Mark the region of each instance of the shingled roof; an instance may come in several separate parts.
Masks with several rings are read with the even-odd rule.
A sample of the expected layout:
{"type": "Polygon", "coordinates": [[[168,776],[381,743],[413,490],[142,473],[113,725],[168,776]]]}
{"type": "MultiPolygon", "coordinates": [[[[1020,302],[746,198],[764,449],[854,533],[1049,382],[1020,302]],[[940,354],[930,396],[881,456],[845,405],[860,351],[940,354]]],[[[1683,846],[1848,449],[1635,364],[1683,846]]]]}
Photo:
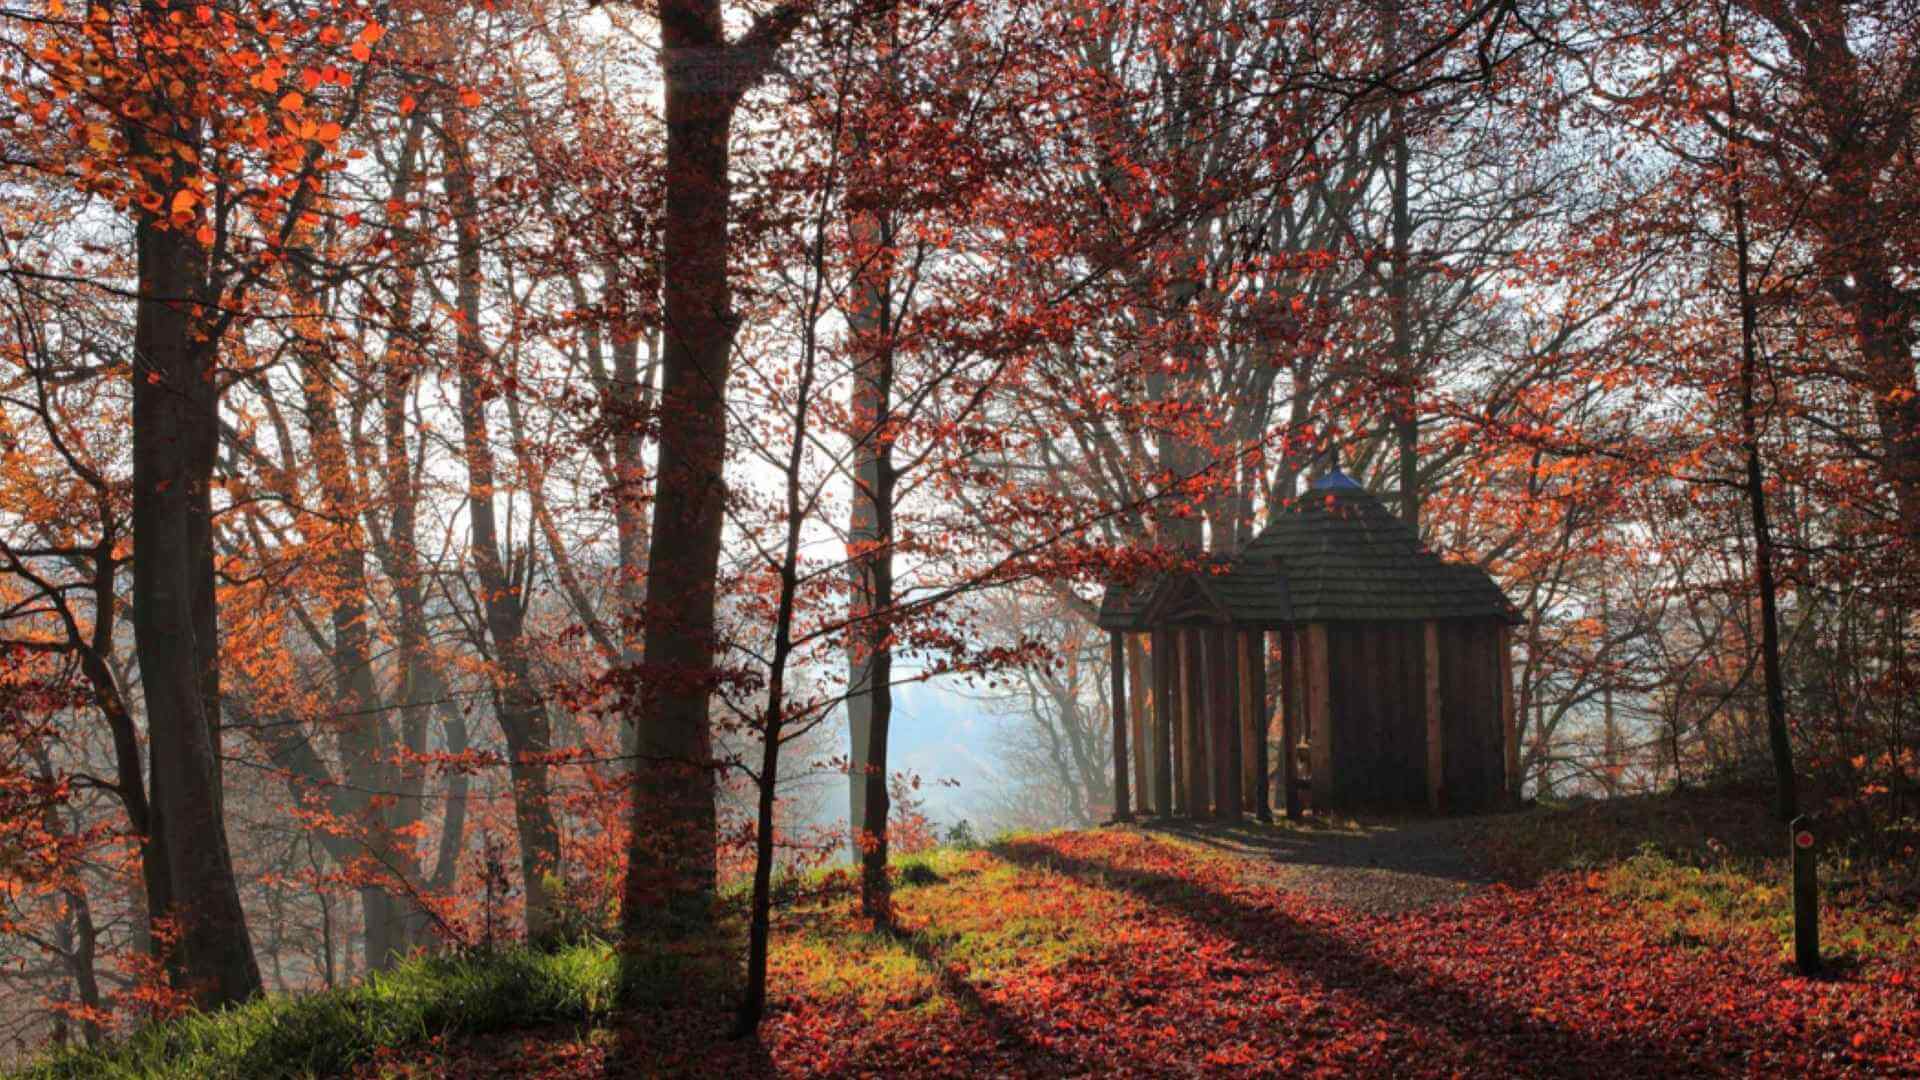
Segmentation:
{"type": "Polygon", "coordinates": [[[1102,629],[1135,630],[1145,629],[1139,619],[1160,580],[1153,578],[1145,578],[1133,583],[1109,585],[1103,595],[1096,623],[1102,629]]]}
{"type": "Polygon", "coordinates": [[[1518,611],[1486,572],[1469,564],[1448,562],[1432,551],[1374,495],[1337,469],[1328,473],[1222,567],[1208,567],[1189,573],[1108,589],[1098,623],[1106,629],[1139,630],[1166,614],[1183,582],[1200,584],[1208,600],[1236,623],[1267,626],[1327,622],[1491,618],[1520,623],[1518,611]]]}

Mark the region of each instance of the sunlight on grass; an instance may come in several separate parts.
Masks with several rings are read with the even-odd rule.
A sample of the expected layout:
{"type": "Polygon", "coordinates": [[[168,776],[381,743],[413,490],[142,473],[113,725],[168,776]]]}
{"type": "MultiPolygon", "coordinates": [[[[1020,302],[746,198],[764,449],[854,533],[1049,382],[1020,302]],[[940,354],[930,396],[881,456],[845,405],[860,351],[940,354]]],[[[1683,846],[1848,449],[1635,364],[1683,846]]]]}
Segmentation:
{"type": "Polygon", "coordinates": [[[549,953],[514,951],[483,957],[442,956],[409,961],[347,989],[296,997],[275,996],[212,1014],[192,1014],[138,1031],[117,1046],[97,1052],[77,1051],[53,1057],[14,1074],[22,1080],[76,1078],[308,1076],[337,1074],[372,1059],[378,1050],[422,1043],[440,1035],[480,1033],[550,1023],[594,1024],[612,1015],[620,976],[620,960],[612,947],[594,942],[549,953]]]}
{"type": "Polygon", "coordinates": [[[1041,974],[1094,950],[1094,936],[1061,913],[1080,886],[1054,873],[1011,865],[987,851],[941,848],[896,858],[894,902],[899,925],[895,930],[871,928],[858,914],[851,894],[795,906],[792,915],[806,929],[775,937],[770,962],[774,992],[812,1001],[837,1000],[853,1004],[866,1014],[906,1008],[936,1011],[953,1005],[951,978],[983,986],[1017,972],[1041,974]]]}
{"type": "MultiPolygon", "coordinates": [[[[1792,897],[1784,874],[1778,867],[1725,860],[1709,867],[1687,865],[1649,845],[1635,855],[1599,873],[1609,891],[1630,900],[1664,943],[1678,947],[1707,948],[1746,934],[1770,935],[1778,944],[1783,961],[1791,956],[1793,943],[1792,897]]],[[[1840,904],[1829,894],[1822,902],[1822,948],[1829,957],[1844,962],[1920,949],[1920,917],[1902,921],[1840,904]]]]}
{"type": "MultiPolygon", "coordinates": [[[[1756,933],[1776,940],[1783,959],[1792,953],[1792,921],[1785,831],[1763,803],[1702,793],[1621,799],[1564,807],[1547,806],[1490,820],[1481,830],[1478,849],[1507,875],[1526,882],[1557,872],[1585,873],[1616,895],[1631,901],[1658,941],[1676,948],[1703,949],[1756,933]]],[[[1842,965],[1873,957],[1920,952],[1920,920],[1909,903],[1874,901],[1876,894],[1897,896],[1912,872],[1835,847],[1821,852],[1820,865],[1823,952],[1842,965]]]]}
{"type": "MultiPolygon", "coordinates": [[[[768,1064],[807,1074],[1017,1074],[1132,1065],[1170,1072],[1200,1060],[1225,1068],[1289,1056],[1362,1071],[1380,1065],[1370,1027],[1402,1031],[1413,1008],[1419,1030],[1465,1032],[1447,1068],[1470,1071],[1520,1016],[1543,1025],[1541,1038],[1602,1043],[1613,1028],[1587,1028],[1592,1016],[1637,1025],[1642,1014],[1572,1009],[1596,977],[1638,995],[1648,965],[1681,971],[1754,1017],[1785,1017],[1797,1039],[1744,1043],[1747,1020],[1715,1031],[1746,1054],[1763,1044],[1802,1064],[1801,1048],[1844,1067],[1883,1067],[1899,1050],[1899,955],[1914,955],[1920,925],[1835,904],[1825,913],[1827,955],[1860,971],[1837,988],[1812,989],[1767,958],[1776,943],[1783,961],[1792,935],[1784,881],[1726,844],[1660,845],[1643,835],[1639,848],[1575,872],[1548,872],[1537,890],[1485,892],[1472,919],[1414,913],[1386,923],[1362,913],[1297,913],[1273,887],[1237,871],[1245,856],[1146,827],[1061,832],[899,855],[892,920],[865,919],[848,869],[794,873],[774,912],[768,1021],[729,1067],[742,1076],[768,1064]],[[1560,939],[1628,948],[1612,965],[1544,961],[1488,997],[1445,991],[1451,983],[1488,987],[1509,952],[1560,939]],[[1116,1049],[1125,1018],[1143,1008],[1159,1018],[1116,1049]],[[1274,1002],[1251,1029],[1235,1001],[1249,994],[1274,1002]],[[1357,1024],[1327,1027],[1332,1010],[1356,1014],[1357,1024]],[[1405,985],[1431,983],[1441,992],[1404,998],[1405,985]]],[[[714,1035],[737,990],[737,908],[707,933],[622,953],[598,944],[561,951],[418,960],[343,992],[276,999],[144,1030],[114,1049],[45,1060],[24,1076],[308,1076],[356,1068],[454,1076],[498,1066],[499,1044],[467,1037],[534,1027],[524,1038],[554,1055],[508,1066],[551,1078],[593,1073],[714,1075],[714,1035]]],[[[1545,853],[1569,820],[1497,819],[1545,853]]],[[[1610,849],[1635,831],[1631,814],[1581,840],[1588,849],[1610,849]]],[[[1647,1068],[1681,1059],[1649,1029],[1647,1068]]],[[[1710,820],[1695,814],[1667,835],[1677,841],[1710,820]]],[[[1662,1009],[1692,1010],[1695,998],[1678,989],[1662,1009]]]]}
{"type": "Polygon", "coordinates": [[[775,939],[769,960],[771,981],[783,993],[818,999],[837,999],[851,1002],[869,1014],[882,1009],[908,1007],[928,1001],[937,991],[937,979],[898,937],[884,931],[860,932],[840,927],[775,939]]]}

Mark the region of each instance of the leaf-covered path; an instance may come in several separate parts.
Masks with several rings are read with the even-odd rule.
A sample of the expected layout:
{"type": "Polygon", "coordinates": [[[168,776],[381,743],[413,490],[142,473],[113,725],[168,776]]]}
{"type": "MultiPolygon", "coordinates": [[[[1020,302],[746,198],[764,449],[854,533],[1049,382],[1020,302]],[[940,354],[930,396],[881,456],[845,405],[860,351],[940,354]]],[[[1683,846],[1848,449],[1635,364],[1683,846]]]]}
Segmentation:
{"type": "Polygon", "coordinates": [[[1246,857],[1248,874],[1281,889],[1305,894],[1324,904],[1372,914],[1392,914],[1458,902],[1492,883],[1495,877],[1471,855],[1472,838],[1488,819],[1453,819],[1347,822],[1330,827],[1274,827],[1250,823],[1235,825],[1174,823],[1163,834],[1193,845],[1246,857]]]}
{"type": "MultiPolygon", "coordinates": [[[[1920,1066],[1920,1003],[1913,955],[1863,964],[1835,981],[1802,980],[1787,973],[1776,941],[1761,934],[1706,946],[1670,941],[1593,875],[1556,875],[1529,889],[1472,885],[1460,901],[1426,905],[1329,903],[1355,881],[1327,853],[1370,849],[1314,839],[1281,864],[1245,836],[1181,836],[1119,829],[1026,838],[984,851],[941,853],[905,879],[896,932],[860,927],[842,894],[794,904],[785,911],[772,975],[776,1006],[756,1041],[719,1041],[720,1012],[692,1009],[634,1014],[622,1031],[581,1038],[552,1033],[465,1049],[426,1067],[465,1072],[496,1063],[553,1075],[1140,1075],[1145,1076],[1285,1074],[1431,1076],[1913,1075],[1920,1066]]],[[[1444,838],[1402,837],[1410,857],[1444,838]]],[[[1390,876],[1431,876],[1451,887],[1473,883],[1388,867],[1390,876]]]]}

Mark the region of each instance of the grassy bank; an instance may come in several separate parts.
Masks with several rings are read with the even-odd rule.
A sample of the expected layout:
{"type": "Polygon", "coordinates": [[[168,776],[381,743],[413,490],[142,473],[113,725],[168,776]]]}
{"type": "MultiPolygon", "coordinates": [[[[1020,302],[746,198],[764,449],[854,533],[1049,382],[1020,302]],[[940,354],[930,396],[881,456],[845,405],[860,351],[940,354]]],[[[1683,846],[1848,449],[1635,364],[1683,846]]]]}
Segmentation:
{"type": "MultiPolygon", "coordinates": [[[[1727,797],[1704,793],[1637,797],[1546,807],[1489,821],[1478,833],[1480,854],[1507,878],[1529,883],[1556,872],[1585,873],[1594,885],[1627,900],[1665,943],[1682,948],[1713,947],[1748,933],[1771,937],[1788,956],[1793,936],[1787,830],[1760,799],[1727,797]]],[[[1840,970],[1865,958],[1920,954],[1920,863],[1911,850],[1889,854],[1884,837],[1864,838],[1843,835],[1824,838],[1819,857],[1823,949],[1840,970]]]]}
{"type": "Polygon", "coordinates": [[[300,996],[273,996],[212,1014],[194,1013],[138,1031],[111,1047],[97,1051],[73,1051],[44,1060],[13,1075],[23,1080],[55,1080],[59,1078],[284,1077],[337,1075],[372,1060],[383,1051],[429,1042],[437,1037],[466,1036],[535,1025],[596,1024],[611,1015],[621,978],[618,956],[610,946],[590,943],[550,953],[511,951],[485,956],[443,956],[411,960],[348,988],[300,996]]]}

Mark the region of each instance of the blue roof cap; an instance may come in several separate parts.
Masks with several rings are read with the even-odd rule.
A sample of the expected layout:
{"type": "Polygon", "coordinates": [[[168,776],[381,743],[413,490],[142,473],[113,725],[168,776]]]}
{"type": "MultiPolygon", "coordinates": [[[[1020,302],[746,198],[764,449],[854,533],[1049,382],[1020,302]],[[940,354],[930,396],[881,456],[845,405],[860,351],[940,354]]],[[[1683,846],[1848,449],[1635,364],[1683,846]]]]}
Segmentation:
{"type": "Polygon", "coordinates": [[[1345,473],[1336,465],[1312,484],[1311,490],[1350,491],[1364,491],[1363,486],[1345,473]]]}

